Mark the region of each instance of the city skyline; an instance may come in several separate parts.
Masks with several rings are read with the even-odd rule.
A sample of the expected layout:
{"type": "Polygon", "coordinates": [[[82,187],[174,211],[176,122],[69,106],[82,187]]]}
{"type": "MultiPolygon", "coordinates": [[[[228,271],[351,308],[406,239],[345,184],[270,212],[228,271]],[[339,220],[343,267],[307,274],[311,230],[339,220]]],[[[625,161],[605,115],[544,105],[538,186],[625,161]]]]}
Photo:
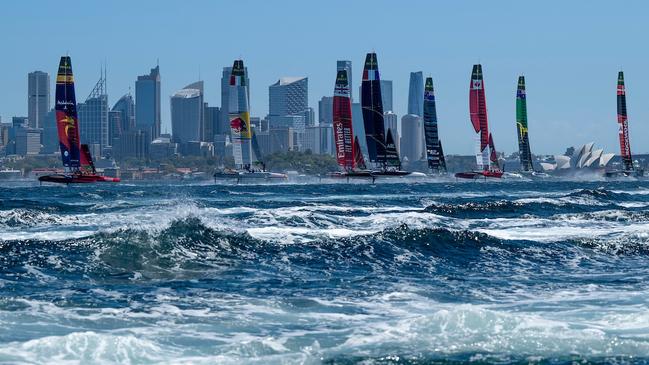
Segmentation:
{"type": "MultiPolygon", "coordinates": [[[[649,111],[642,103],[649,95],[641,86],[645,81],[642,61],[646,56],[639,37],[648,30],[641,17],[649,7],[640,1],[625,3],[625,27],[600,27],[602,23],[615,24],[616,5],[597,1],[586,6],[554,2],[514,7],[514,2],[496,6],[470,1],[453,4],[409,2],[395,6],[388,3],[376,3],[374,11],[398,17],[409,15],[414,25],[406,31],[384,26],[377,27],[371,41],[364,37],[362,16],[367,7],[362,3],[346,5],[346,13],[335,15],[340,23],[352,24],[351,28],[329,26],[317,17],[295,17],[297,25],[268,27],[276,11],[270,4],[250,2],[251,29],[240,29],[237,38],[216,36],[209,31],[209,14],[232,12],[234,4],[199,3],[204,9],[186,32],[196,33],[198,41],[185,42],[185,35],[159,25],[188,16],[191,9],[150,2],[128,4],[132,11],[121,13],[119,4],[96,5],[73,0],[69,16],[76,21],[69,24],[57,24],[57,33],[71,34],[70,41],[56,39],[38,44],[42,47],[28,47],[29,40],[37,34],[49,34],[50,16],[56,13],[56,4],[39,3],[42,11],[25,18],[27,4],[12,3],[7,5],[0,27],[4,34],[12,34],[20,20],[21,32],[8,38],[5,48],[18,50],[19,57],[9,57],[0,61],[5,72],[0,73],[0,84],[10,90],[0,101],[0,115],[5,123],[15,116],[27,116],[25,75],[38,69],[54,75],[59,57],[67,52],[72,56],[80,102],[90,93],[103,65],[107,65],[109,105],[113,104],[130,89],[134,91],[136,78],[159,62],[161,69],[162,131],[171,132],[169,96],[198,77],[205,82],[205,102],[219,107],[221,72],[236,58],[243,58],[249,70],[251,82],[251,115],[263,118],[268,112],[268,85],[285,76],[309,77],[309,106],[316,110],[320,97],[332,95],[337,60],[351,60],[353,75],[360,75],[364,53],[376,50],[383,79],[394,81],[394,110],[400,118],[406,113],[410,72],[422,70],[424,76],[433,76],[437,91],[440,136],[448,154],[473,154],[473,134],[468,123],[468,83],[471,65],[478,62],[483,63],[490,123],[498,148],[509,153],[517,150],[514,107],[517,76],[524,73],[527,80],[531,148],[533,153],[561,153],[569,146],[594,141],[608,151],[618,151],[614,94],[616,75],[620,68],[626,72],[632,152],[640,154],[649,151],[641,138],[649,132],[649,111]],[[141,10],[156,4],[155,16],[142,20],[141,10]],[[129,33],[139,21],[150,26],[136,34],[129,33]],[[124,37],[133,37],[135,46],[117,42],[124,37]],[[106,19],[107,27],[93,26],[98,19],[106,19]],[[218,42],[209,50],[200,42],[218,42]]],[[[333,13],[339,2],[309,5],[287,1],[292,14],[333,13]]],[[[357,90],[361,78],[357,76],[351,89],[357,90]]]]}

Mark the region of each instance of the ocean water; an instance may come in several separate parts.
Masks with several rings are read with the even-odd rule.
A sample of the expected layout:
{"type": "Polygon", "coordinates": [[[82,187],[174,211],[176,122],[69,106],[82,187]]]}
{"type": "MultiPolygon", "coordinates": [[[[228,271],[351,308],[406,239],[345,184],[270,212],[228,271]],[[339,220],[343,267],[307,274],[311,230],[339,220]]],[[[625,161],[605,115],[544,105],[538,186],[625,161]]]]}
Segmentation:
{"type": "Polygon", "coordinates": [[[6,183],[0,187],[0,363],[96,363],[287,364],[568,363],[649,363],[649,182],[504,182],[263,185],[102,184],[64,187],[6,183]]]}

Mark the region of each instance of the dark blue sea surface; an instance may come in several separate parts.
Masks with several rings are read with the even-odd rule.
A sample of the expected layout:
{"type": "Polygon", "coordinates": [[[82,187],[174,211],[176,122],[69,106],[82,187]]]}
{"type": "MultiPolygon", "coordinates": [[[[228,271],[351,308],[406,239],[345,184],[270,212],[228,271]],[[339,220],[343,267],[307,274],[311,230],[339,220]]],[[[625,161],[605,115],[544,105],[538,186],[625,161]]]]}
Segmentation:
{"type": "Polygon", "coordinates": [[[649,361],[649,182],[599,182],[518,181],[460,183],[450,182],[254,185],[110,184],[41,187],[27,183],[0,184],[0,363],[382,364],[473,363],[645,363],[649,361]]]}

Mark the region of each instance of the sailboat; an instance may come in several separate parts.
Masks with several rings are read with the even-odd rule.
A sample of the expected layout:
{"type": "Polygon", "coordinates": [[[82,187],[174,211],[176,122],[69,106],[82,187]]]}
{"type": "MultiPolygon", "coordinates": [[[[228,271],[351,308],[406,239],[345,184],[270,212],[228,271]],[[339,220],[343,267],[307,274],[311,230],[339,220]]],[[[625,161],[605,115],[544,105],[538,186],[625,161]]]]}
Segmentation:
{"type": "Polygon", "coordinates": [[[242,60],[235,60],[230,75],[228,92],[229,94],[229,105],[228,105],[232,144],[232,149],[235,165],[235,170],[229,170],[217,171],[214,175],[214,179],[237,179],[238,182],[242,179],[279,179],[284,180],[288,177],[284,174],[272,173],[265,170],[265,165],[260,161],[261,155],[250,121],[249,103],[246,84],[247,80],[246,70],[242,60]]]}
{"type": "Polygon", "coordinates": [[[333,173],[329,176],[341,178],[366,177],[371,177],[371,171],[367,170],[357,137],[354,139],[352,120],[351,101],[350,85],[348,79],[347,70],[344,69],[337,72],[333,101],[333,130],[336,153],[336,158],[341,171],[333,173]]]}
{"type": "Polygon", "coordinates": [[[424,128],[428,166],[433,174],[446,174],[446,164],[441,143],[439,137],[434,89],[432,77],[427,77],[425,82],[424,93],[424,105],[423,103],[424,114],[423,118],[424,122],[424,128]]]}
{"type": "Polygon", "coordinates": [[[361,90],[361,105],[368,152],[370,162],[374,164],[376,169],[371,172],[375,176],[401,176],[410,175],[411,172],[401,170],[401,164],[392,135],[391,129],[388,129],[387,136],[385,131],[380,80],[377,57],[376,53],[367,53],[364,66],[361,90]]]}
{"type": "Polygon", "coordinates": [[[62,159],[65,170],[64,174],[52,174],[38,177],[39,182],[48,182],[70,184],[75,183],[120,182],[119,178],[108,177],[97,174],[88,145],[80,144],[79,123],[76,107],[76,102],[74,86],[74,79],[72,71],[71,60],[69,56],[63,56],[60,60],[56,83],[56,103],[55,108],[57,128],[62,159]]]}
{"type": "Polygon", "coordinates": [[[621,170],[605,171],[605,176],[610,177],[614,177],[618,176],[622,177],[635,176],[643,176],[645,172],[641,169],[636,169],[634,166],[630,145],[626,99],[626,92],[623,71],[619,71],[617,85],[617,119],[619,126],[619,133],[620,153],[623,165],[623,169],[621,170]]]}
{"type": "Polygon", "coordinates": [[[477,170],[465,172],[456,173],[454,177],[467,179],[488,178],[501,178],[503,173],[498,164],[497,155],[492,135],[489,133],[487,113],[485,92],[482,68],[480,64],[475,64],[473,68],[470,83],[469,97],[470,119],[476,133],[477,141],[476,156],[477,170]]]}

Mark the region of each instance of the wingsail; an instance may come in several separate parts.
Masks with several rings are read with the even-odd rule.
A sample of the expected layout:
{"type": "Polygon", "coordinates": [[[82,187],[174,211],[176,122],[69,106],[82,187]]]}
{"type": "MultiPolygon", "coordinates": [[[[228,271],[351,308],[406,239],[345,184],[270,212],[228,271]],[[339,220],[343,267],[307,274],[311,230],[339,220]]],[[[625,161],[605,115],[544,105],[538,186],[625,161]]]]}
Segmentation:
{"type": "Polygon", "coordinates": [[[63,56],[60,60],[56,82],[56,100],[55,109],[58,135],[63,165],[72,171],[78,171],[80,166],[80,144],[79,127],[74,86],[74,80],[70,56],[63,56]]]}
{"type": "Polygon", "coordinates": [[[518,136],[519,151],[519,155],[522,171],[533,171],[533,167],[532,158],[529,140],[527,114],[526,97],[525,80],[524,76],[519,76],[516,97],[516,120],[518,136]]]}

